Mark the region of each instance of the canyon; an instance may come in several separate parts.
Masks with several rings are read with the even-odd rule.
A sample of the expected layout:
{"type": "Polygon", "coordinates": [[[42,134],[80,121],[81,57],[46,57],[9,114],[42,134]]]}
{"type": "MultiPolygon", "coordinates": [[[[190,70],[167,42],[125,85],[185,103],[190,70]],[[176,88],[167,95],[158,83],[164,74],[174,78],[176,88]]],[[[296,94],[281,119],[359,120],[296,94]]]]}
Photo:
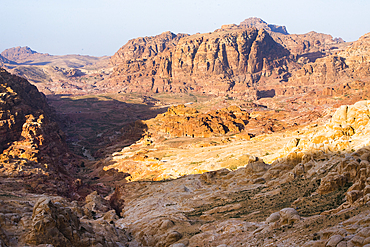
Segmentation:
{"type": "Polygon", "coordinates": [[[127,42],[112,57],[96,57],[76,55],[56,56],[37,52],[28,47],[15,47],[3,51],[0,56],[0,231],[0,246],[176,246],[370,246],[370,34],[365,34],[356,41],[350,42],[321,33],[289,34],[285,26],[269,24],[254,16],[237,24],[224,25],[211,33],[175,34],[168,31],[155,36],[135,38],[127,42]]]}

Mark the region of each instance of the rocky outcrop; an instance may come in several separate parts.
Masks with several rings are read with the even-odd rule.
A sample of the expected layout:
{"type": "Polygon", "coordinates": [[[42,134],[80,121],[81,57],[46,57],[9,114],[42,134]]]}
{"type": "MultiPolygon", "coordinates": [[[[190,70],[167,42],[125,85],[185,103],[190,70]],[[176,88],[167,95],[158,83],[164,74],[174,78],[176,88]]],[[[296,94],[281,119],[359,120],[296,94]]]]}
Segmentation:
{"type": "Polygon", "coordinates": [[[69,152],[65,142],[65,136],[58,126],[53,120],[54,116],[53,110],[48,105],[45,96],[38,92],[38,90],[25,79],[11,75],[4,70],[0,70],[0,90],[1,94],[0,99],[0,159],[1,163],[0,168],[0,173],[2,177],[26,177],[30,179],[24,182],[33,184],[27,188],[35,191],[39,191],[69,195],[74,193],[70,188],[73,178],[69,172],[75,173],[77,159],[69,152]],[[45,180],[50,180],[50,183],[55,183],[51,186],[45,185],[45,180]]]}
{"type": "Polygon", "coordinates": [[[19,138],[23,125],[26,121],[28,115],[38,112],[42,112],[48,115],[52,114],[52,110],[47,104],[45,97],[39,93],[35,86],[33,86],[24,79],[11,75],[4,70],[1,70],[0,78],[1,82],[1,127],[0,152],[7,148],[14,141],[19,138]]]}
{"type": "Polygon", "coordinates": [[[302,219],[301,218],[298,213],[294,208],[286,208],[282,209],[278,212],[276,212],[270,215],[266,220],[267,223],[273,223],[278,222],[278,223],[283,225],[286,224],[293,224],[298,221],[302,219]]]}
{"type": "Polygon", "coordinates": [[[36,203],[33,209],[32,220],[32,226],[30,233],[27,235],[26,240],[27,243],[32,245],[47,244],[51,244],[55,246],[71,246],[75,245],[79,241],[77,231],[80,230],[80,222],[76,214],[75,214],[69,209],[57,204],[57,205],[52,202],[49,198],[40,198],[36,203]]]}
{"type": "Polygon", "coordinates": [[[183,105],[177,105],[169,108],[167,112],[156,117],[154,121],[160,121],[159,129],[161,132],[166,133],[173,137],[180,137],[184,136],[197,137],[207,137],[215,135],[222,135],[228,133],[237,133],[243,130],[249,118],[249,114],[236,106],[221,110],[202,114],[193,108],[187,107],[183,105]]]}
{"type": "Polygon", "coordinates": [[[94,246],[115,247],[124,246],[130,241],[124,230],[116,228],[115,223],[118,219],[118,217],[113,210],[100,211],[96,206],[92,211],[87,204],[92,202],[90,198],[98,204],[108,202],[95,193],[90,197],[89,202],[79,202],[75,201],[71,202],[61,197],[51,196],[36,196],[23,193],[21,198],[15,195],[12,199],[0,200],[0,243],[4,246],[47,246],[51,245],[57,247],[72,246],[81,247],[94,246]]]}
{"type": "Polygon", "coordinates": [[[157,115],[157,117],[153,119],[145,121],[145,123],[148,127],[147,131],[152,136],[160,134],[170,137],[204,137],[221,136],[227,134],[237,134],[236,137],[242,139],[249,139],[257,135],[281,131],[293,126],[281,120],[285,117],[274,111],[254,112],[259,117],[250,117],[250,114],[246,110],[242,110],[239,106],[234,105],[227,108],[202,113],[193,108],[182,105],[169,107],[166,113],[157,115]]]}
{"type": "Polygon", "coordinates": [[[285,172],[290,171],[290,175],[286,177],[287,181],[298,177],[312,177],[314,173],[325,174],[316,192],[322,195],[347,187],[346,195],[346,202],[333,212],[337,212],[353,205],[362,205],[370,201],[369,190],[370,163],[369,162],[369,144],[368,136],[370,132],[370,112],[369,101],[360,101],[353,105],[349,106],[341,106],[333,115],[330,121],[323,126],[317,128],[317,126],[302,132],[300,137],[295,139],[288,143],[281,153],[276,154],[276,158],[281,157],[273,163],[271,169],[263,176],[267,179],[279,176],[285,172]],[[348,152],[342,156],[341,152],[348,152]],[[321,162],[316,161],[321,158],[321,162]]]}

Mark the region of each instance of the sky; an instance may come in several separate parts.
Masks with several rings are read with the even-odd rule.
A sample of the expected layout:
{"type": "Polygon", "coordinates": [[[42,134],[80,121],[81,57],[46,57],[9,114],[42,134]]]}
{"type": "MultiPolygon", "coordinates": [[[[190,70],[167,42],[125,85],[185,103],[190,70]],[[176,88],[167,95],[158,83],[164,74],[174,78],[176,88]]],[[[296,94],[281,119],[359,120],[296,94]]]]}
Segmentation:
{"type": "Polygon", "coordinates": [[[165,31],[190,34],[211,32],[225,24],[237,24],[250,17],[259,17],[268,23],[286,26],[289,33],[295,33],[299,34],[313,31],[330,34],[334,37],[340,37],[347,41],[354,41],[364,34],[370,32],[370,0],[362,0],[252,0],[188,0],[184,1],[174,0],[28,0],[0,0],[0,52],[8,48],[19,46],[28,46],[35,51],[55,55],[76,54],[96,56],[112,55],[129,40],[138,37],[157,35],[165,31]]]}

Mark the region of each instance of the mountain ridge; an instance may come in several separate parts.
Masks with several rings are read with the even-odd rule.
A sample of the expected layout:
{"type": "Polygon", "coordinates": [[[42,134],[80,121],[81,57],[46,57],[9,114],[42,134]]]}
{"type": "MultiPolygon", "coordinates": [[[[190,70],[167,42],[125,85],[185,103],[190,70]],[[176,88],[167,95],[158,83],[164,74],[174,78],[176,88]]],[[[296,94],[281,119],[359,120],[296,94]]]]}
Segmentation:
{"type": "Polygon", "coordinates": [[[189,247],[202,246],[368,246],[370,242],[370,89],[370,34],[365,34],[357,42],[345,43],[329,35],[312,32],[302,35],[288,34],[286,27],[268,24],[259,18],[250,18],[238,25],[224,25],[213,32],[189,35],[167,32],[154,36],[131,39],[109,59],[75,55],[57,56],[36,53],[27,47],[10,49],[6,53],[18,62],[10,65],[10,60],[0,55],[10,73],[0,70],[0,246],[77,246],[130,247],[153,246],[189,247]],[[260,29],[249,25],[261,25],[260,29]]]}

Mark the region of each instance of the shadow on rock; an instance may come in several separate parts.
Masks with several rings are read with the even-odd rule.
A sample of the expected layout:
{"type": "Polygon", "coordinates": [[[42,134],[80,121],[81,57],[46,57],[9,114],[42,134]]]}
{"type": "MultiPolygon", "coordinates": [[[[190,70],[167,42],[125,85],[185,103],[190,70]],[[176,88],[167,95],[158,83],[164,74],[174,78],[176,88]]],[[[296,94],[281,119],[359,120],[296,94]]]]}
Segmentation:
{"type": "Polygon", "coordinates": [[[67,95],[48,96],[49,103],[56,109],[61,127],[67,135],[67,142],[70,148],[77,154],[82,155],[91,160],[101,157],[103,151],[99,151],[109,145],[110,146],[118,141],[122,144],[120,148],[131,145],[141,138],[147,128],[141,121],[149,119],[154,117],[158,114],[166,112],[167,108],[154,107],[146,104],[139,104],[123,102],[104,95],[91,95],[74,99],[67,95]]]}

